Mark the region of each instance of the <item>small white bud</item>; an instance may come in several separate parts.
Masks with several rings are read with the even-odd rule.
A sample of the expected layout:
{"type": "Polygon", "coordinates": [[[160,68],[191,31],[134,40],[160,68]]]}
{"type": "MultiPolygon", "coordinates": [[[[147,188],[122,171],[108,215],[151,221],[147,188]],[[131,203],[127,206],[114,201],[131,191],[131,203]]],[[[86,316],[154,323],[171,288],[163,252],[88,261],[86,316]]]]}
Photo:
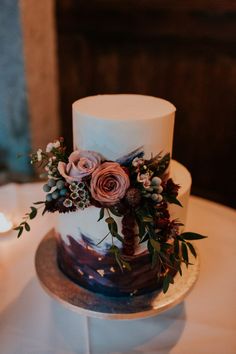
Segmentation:
{"type": "Polygon", "coordinates": [[[54,146],[53,147],[53,143],[49,143],[48,145],[47,143],[46,152],[49,153],[52,151],[52,150],[54,146]]]}
{"type": "Polygon", "coordinates": [[[38,161],[42,161],[42,149],[38,149],[37,152],[37,159],[38,161]]]}

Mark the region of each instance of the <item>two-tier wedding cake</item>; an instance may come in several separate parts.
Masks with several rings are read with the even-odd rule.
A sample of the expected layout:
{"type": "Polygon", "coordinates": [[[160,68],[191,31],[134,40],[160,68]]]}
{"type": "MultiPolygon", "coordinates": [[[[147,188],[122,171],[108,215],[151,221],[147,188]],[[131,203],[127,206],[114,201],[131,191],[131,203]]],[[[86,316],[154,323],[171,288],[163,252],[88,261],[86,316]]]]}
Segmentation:
{"type": "MultiPolygon", "coordinates": [[[[46,194],[45,201],[34,204],[44,204],[44,212],[59,212],[55,231],[58,265],[62,272],[74,282],[88,290],[111,296],[134,296],[159,289],[167,291],[177,272],[182,273],[181,264],[189,265],[188,251],[196,258],[196,251],[190,241],[205,237],[192,232],[183,232],[186,216],[191,184],[191,175],[183,165],[171,159],[175,114],[175,107],[168,101],[156,97],[130,94],[100,95],[83,98],[73,103],[73,129],[74,151],[68,154],[62,138],[48,144],[45,151],[41,149],[31,155],[31,162],[43,165],[48,179],[43,188],[46,194]]],[[[29,231],[30,227],[27,220],[37,216],[38,208],[34,205],[17,229],[20,236],[24,230],[29,231]]]]}
{"type": "MultiPolygon", "coordinates": [[[[84,98],[77,101],[73,104],[73,125],[74,149],[96,151],[104,156],[106,160],[114,161],[141,147],[147,159],[161,152],[163,154],[172,152],[172,147],[175,113],[175,107],[165,100],[148,96],[123,94],[125,95],[101,95],[84,98]]],[[[131,269],[121,271],[114,258],[108,251],[113,243],[122,250],[122,242],[116,238],[107,237],[103,242],[99,243],[107,233],[107,224],[104,218],[98,222],[99,210],[96,206],[91,206],[86,209],[59,215],[56,229],[58,238],[58,259],[60,266],[65,273],[80,284],[90,289],[112,295],[139,293],[145,291],[149,291],[156,288],[160,285],[157,279],[155,266],[152,268],[146,245],[147,241],[141,244],[136,241],[134,255],[126,256],[126,261],[130,263],[131,269]]],[[[171,219],[180,219],[185,224],[187,207],[191,184],[191,176],[185,167],[177,162],[172,160],[168,171],[174,182],[180,185],[179,197],[182,207],[172,204],[170,208],[171,219]]],[[[114,216],[118,226],[119,233],[122,237],[122,217],[114,216]]]]}

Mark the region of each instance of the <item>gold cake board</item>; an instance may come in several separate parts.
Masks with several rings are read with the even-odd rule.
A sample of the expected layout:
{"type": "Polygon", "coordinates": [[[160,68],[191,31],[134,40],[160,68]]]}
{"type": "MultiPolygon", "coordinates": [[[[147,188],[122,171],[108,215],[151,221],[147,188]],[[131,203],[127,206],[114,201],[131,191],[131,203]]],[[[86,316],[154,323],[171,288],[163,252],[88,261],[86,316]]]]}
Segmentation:
{"type": "Polygon", "coordinates": [[[154,316],[180,303],[192,289],[197,280],[199,273],[199,256],[195,259],[190,258],[190,262],[195,263],[187,268],[184,265],[182,271],[183,271],[182,278],[178,273],[175,277],[175,284],[170,286],[167,293],[163,295],[163,292],[157,291],[142,295],[126,297],[112,297],[103,295],[84,289],[69,279],[59,268],[57,262],[57,257],[56,240],[52,229],[41,241],[36,252],[35,259],[36,272],[40,282],[45,291],[53,298],[66,307],[82,315],[105,319],[136,319],[154,316]]]}

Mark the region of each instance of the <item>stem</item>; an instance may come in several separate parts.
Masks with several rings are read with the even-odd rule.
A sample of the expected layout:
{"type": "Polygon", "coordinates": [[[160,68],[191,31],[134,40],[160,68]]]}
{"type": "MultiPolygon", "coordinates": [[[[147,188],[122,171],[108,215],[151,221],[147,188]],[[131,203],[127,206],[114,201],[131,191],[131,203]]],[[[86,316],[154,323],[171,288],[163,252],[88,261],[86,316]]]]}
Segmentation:
{"type": "MultiPolygon", "coordinates": [[[[111,217],[111,215],[108,208],[105,208],[105,209],[107,212],[109,217],[111,217]]],[[[113,236],[111,233],[112,241],[112,246],[114,246],[114,241],[113,236]]],[[[109,231],[109,233],[110,233],[110,232],[109,231]]]]}
{"type": "Polygon", "coordinates": [[[106,238],[106,236],[107,238],[110,233],[111,232],[109,232],[95,245],[97,246],[103,242],[106,238]]]}

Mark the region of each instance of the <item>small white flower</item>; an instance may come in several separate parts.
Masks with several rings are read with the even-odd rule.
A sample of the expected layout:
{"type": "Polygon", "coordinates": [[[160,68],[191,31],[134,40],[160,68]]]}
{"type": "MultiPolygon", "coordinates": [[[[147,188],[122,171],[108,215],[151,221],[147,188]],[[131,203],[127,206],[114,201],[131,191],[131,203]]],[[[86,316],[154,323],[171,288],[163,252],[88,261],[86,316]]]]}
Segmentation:
{"type": "Polygon", "coordinates": [[[137,181],[142,183],[144,187],[145,188],[146,188],[150,187],[151,183],[150,179],[151,177],[149,173],[150,172],[147,172],[143,174],[138,173],[137,177],[137,181]]]}
{"type": "Polygon", "coordinates": [[[53,162],[52,158],[49,158],[47,166],[51,167],[50,166],[52,165],[52,160],[53,162]]]}
{"type": "Polygon", "coordinates": [[[143,158],[139,158],[137,157],[133,159],[132,164],[134,167],[138,167],[144,164],[144,159],[143,158]]]}
{"type": "Polygon", "coordinates": [[[38,149],[37,152],[37,159],[38,161],[42,161],[42,149],[38,149]]]}
{"type": "Polygon", "coordinates": [[[46,152],[49,153],[52,151],[52,150],[54,146],[53,143],[49,143],[48,145],[47,143],[46,152]]]}

